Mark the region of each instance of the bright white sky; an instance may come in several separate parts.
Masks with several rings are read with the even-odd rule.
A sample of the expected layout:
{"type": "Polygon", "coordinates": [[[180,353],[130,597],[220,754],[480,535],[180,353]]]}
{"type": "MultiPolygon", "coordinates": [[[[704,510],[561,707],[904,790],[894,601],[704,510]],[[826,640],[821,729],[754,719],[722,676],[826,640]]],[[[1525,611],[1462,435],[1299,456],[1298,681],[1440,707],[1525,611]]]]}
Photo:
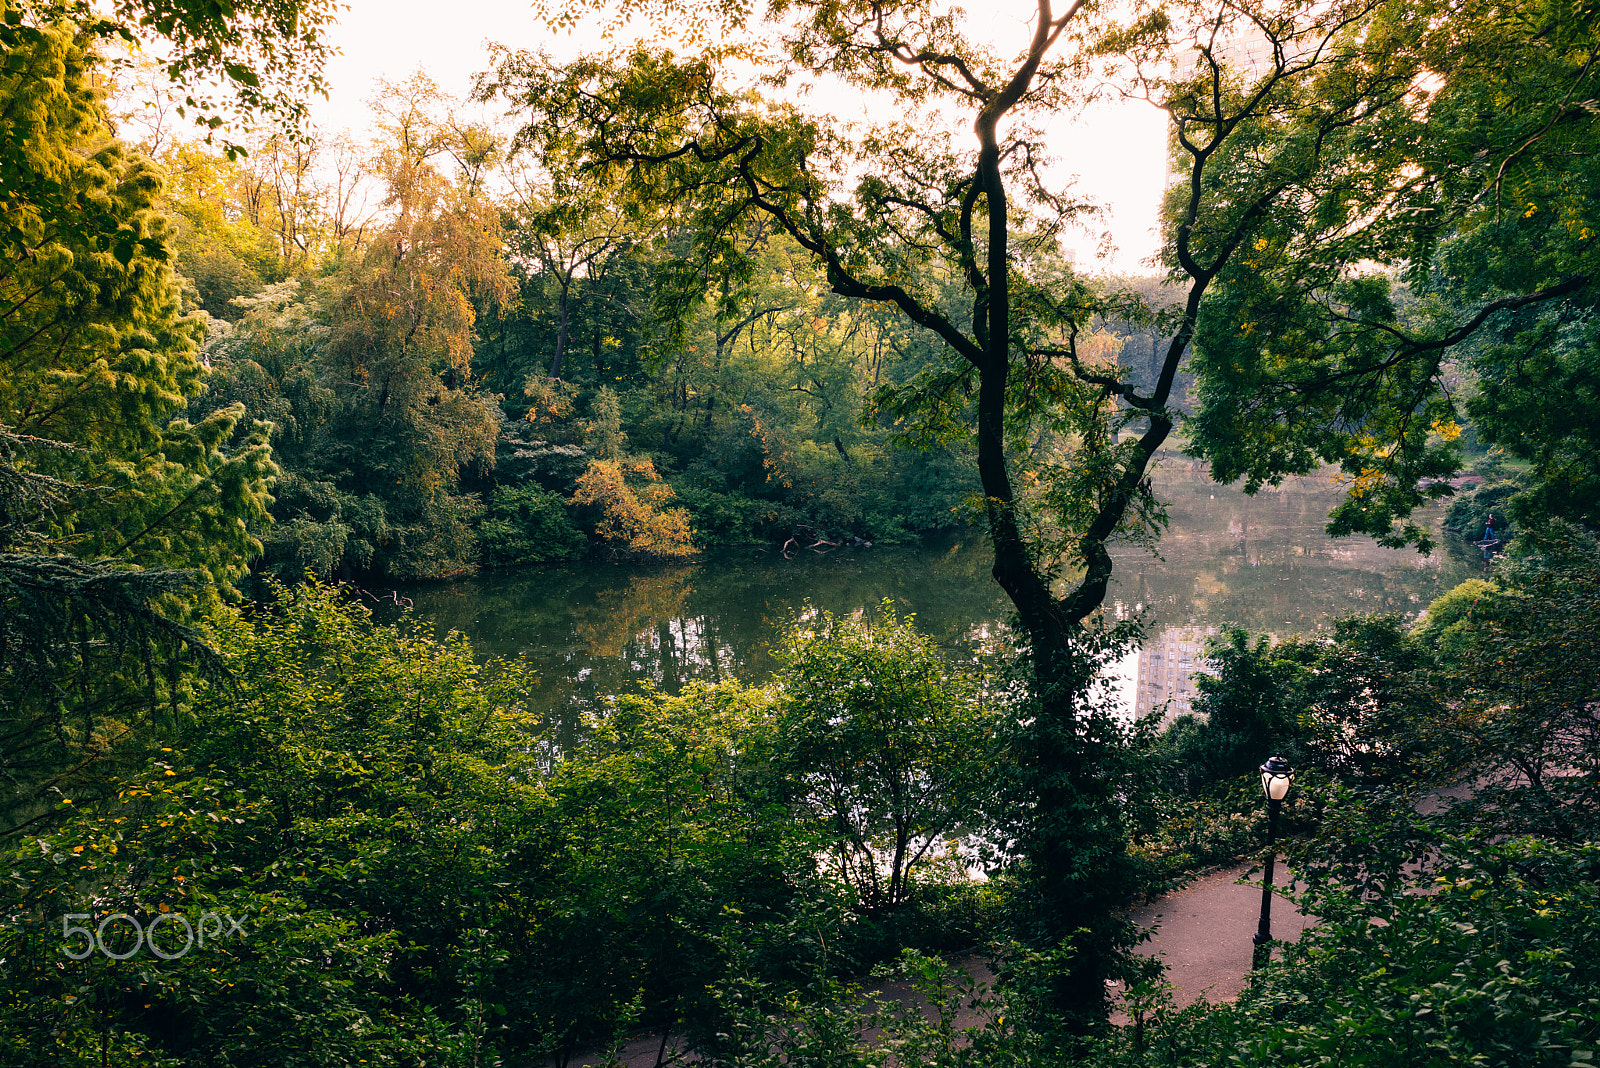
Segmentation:
{"type": "MultiPolygon", "coordinates": [[[[536,19],[526,0],[351,0],[330,34],[330,43],[343,52],[329,64],[330,99],[313,104],[313,122],[328,133],[346,130],[359,136],[367,132],[367,102],[381,78],[399,83],[421,68],[448,93],[464,96],[475,73],[487,65],[486,41],[494,40],[514,48],[545,49],[560,57],[578,54],[585,45],[584,35],[553,34],[536,19]]],[[[1057,176],[1077,175],[1076,194],[1109,207],[1106,223],[1117,248],[1109,260],[1095,260],[1097,234],[1067,238],[1076,248],[1080,270],[1140,273],[1157,248],[1156,215],[1164,179],[1165,122],[1163,113],[1143,102],[1103,106],[1078,121],[1051,131],[1050,146],[1061,161],[1057,176]]],[[[989,0],[995,11],[993,28],[1009,53],[1026,32],[1024,22],[1034,5],[1016,0],[989,0]],[[1015,16],[1002,13],[1015,6],[1015,16]]]]}

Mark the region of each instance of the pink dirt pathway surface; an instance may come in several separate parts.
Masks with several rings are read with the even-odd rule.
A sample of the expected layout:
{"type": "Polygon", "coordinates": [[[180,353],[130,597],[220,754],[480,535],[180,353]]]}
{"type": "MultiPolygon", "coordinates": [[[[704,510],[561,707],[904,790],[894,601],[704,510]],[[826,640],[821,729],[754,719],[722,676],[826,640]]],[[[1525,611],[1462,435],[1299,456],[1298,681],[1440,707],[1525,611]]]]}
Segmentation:
{"type": "MultiPolygon", "coordinates": [[[[1181,889],[1135,911],[1131,918],[1141,927],[1155,933],[1138,948],[1141,953],[1164,960],[1175,1003],[1180,1008],[1202,999],[1215,1003],[1232,1000],[1243,987],[1249,973],[1261,899],[1260,886],[1239,882],[1251,866],[1240,864],[1203,875],[1181,889]]],[[[1275,939],[1293,943],[1316,920],[1296,911],[1290,902],[1278,896],[1272,904],[1272,933],[1275,939]]],[[[660,1034],[637,1037],[624,1045],[619,1061],[627,1068],[654,1068],[661,1045],[660,1034]]],[[[885,1000],[915,1001],[915,994],[904,983],[872,986],[867,993],[885,1000]]],[[[983,960],[973,955],[959,963],[981,985],[990,985],[994,978],[983,960]]],[[[978,1014],[964,1008],[956,1023],[962,1028],[983,1023],[978,1014]]],[[[573,1068],[583,1068],[601,1062],[599,1056],[574,1058],[573,1068]]],[[[1112,1016],[1115,1023],[1128,1022],[1120,1012],[1112,1016]]],[[[1278,866],[1280,885],[1285,877],[1282,863],[1278,866]]],[[[669,1040],[669,1064],[671,1049],[682,1042],[669,1040]]]]}
{"type": "MultiPolygon", "coordinates": [[[[1202,999],[1215,1003],[1232,1000],[1242,989],[1250,968],[1261,900],[1261,887],[1239,882],[1251,865],[1235,865],[1201,876],[1183,888],[1135,911],[1132,917],[1141,928],[1154,929],[1153,937],[1139,948],[1142,953],[1162,959],[1167,967],[1166,980],[1173,985],[1174,1003],[1180,1008],[1202,999]]],[[[1297,911],[1289,901],[1275,896],[1271,914],[1271,932],[1275,940],[1293,943],[1316,920],[1297,911]]],[[[1284,886],[1284,866],[1279,862],[1278,884],[1284,886]]]]}

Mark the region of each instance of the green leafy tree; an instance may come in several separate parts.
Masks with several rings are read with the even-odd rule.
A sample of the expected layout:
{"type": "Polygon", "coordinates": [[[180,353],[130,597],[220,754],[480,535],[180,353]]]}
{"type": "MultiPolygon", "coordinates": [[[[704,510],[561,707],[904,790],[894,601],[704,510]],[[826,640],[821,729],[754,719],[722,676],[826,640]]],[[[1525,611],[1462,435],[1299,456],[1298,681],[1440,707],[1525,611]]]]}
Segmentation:
{"type": "Polygon", "coordinates": [[[1196,715],[1180,717],[1164,733],[1157,746],[1169,762],[1170,786],[1182,795],[1199,796],[1221,783],[1229,783],[1254,772],[1266,753],[1280,753],[1301,768],[1305,763],[1305,732],[1301,724],[1306,666],[1293,650],[1276,645],[1263,635],[1252,643],[1247,632],[1234,627],[1215,640],[1204,658],[1212,672],[1195,676],[1199,695],[1194,704],[1196,715]]]}
{"type": "Polygon", "coordinates": [[[1315,769],[1348,784],[1395,786],[1429,779],[1435,772],[1417,751],[1420,735],[1441,709],[1431,676],[1437,660],[1430,645],[1409,634],[1401,617],[1348,615],[1333,621],[1330,633],[1273,640],[1232,627],[1212,642],[1205,660],[1212,671],[1198,675],[1194,717],[1182,717],[1157,741],[1180,792],[1196,796],[1252,778],[1265,753],[1281,754],[1299,769],[1315,769]]]}
{"type": "Polygon", "coordinates": [[[472,570],[477,556],[470,525],[483,508],[478,498],[458,492],[460,471],[474,464],[490,466],[499,425],[490,398],[475,390],[470,365],[478,303],[494,307],[511,300],[510,280],[503,257],[498,213],[475,189],[475,179],[452,182],[429,161],[449,148],[426,108],[433,101],[422,84],[390,90],[388,144],[380,163],[393,219],[373,235],[364,258],[339,275],[330,304],[326,358],[348,383],[338,462],[361,474],[362,488],[384,498],[391,528],[389,545],[384,547],[386,569],[401,577],[439,577],[472,570]]]}
{"type": "MultiPolygon", "coordinates": [[[[1593,328],[1594,303],[1591,294],[1575,294],[1553,309],[1501,317],[1492,335],[1469,356],[1468,363],[1476,377],[1475,389],[1463,407],[1484,440],[1529,463],[1529,473],[1511,484],[1514,491],[1498,502],[1482,490],[1476,495],[1477,513],[1492,512],[1504,522],[1508,515],[1533,524],[1554,516],[1595,528],[1600,525],[1600,468],[1593,460],[1600,447],[1600,407],[1596,406],[1594,383],[1600,380],[1600,336],[1593,328]]],[[[1568,270],[1582,267],[1582,261],[1576,256],[1564,262],[1568,270]]],[[[1481,536],[1482,523],[1471,534],[1481,536]]],[[[1496,288],[1511,288],[1509,280],[1496,288]]]]}
{"type": "Polygon", "coordinates": [[[335,5],[318,0],[267,0],[218,6],[183,0],[125,0],[101,7],[78,0],[20,0],[10,6],[24,19],[37,25],[66,19],[87,26],[99,40],[118,41],[157,38],[169,47],[160,65],[168,81],[177,86],[216,85],[212,91],[188,89],[178,110],[179,118],[191,117],[210,131],[222,126],[222,112],[232,111],[245,116],[273,115],[294,126],[305,117],[308,97],[326,90],[321,68],[330,52],[321,32],[335,17],[335,5]]]}
{"type": "Polygon", "coordinates": [[[190,405],[198,415],[219,406],[242,405],[253,417],[271,423],[273,457],[283,473],[274,485],[273,522],[260,531],[264,554],[254,565],[255,572],[294,582],[309,572],[322,577],[373,566],[391,531],[383,497],[343,478],[336,449],[346,410],[344,401],[329,381],[324,352],[328,334],[323,307],[324,290],[292,278],[237,302],[243,316],[234,327],[208,343],[207,391],[190,405]]]}
{"type": "Polygon", "coordinates": [[[1537,487],[1522,496],[1518,511],[1585,517],[1593,500],[1583,459],[1592,435],[1591,377],[1595,212],[1592,140],[1600,127],[1582,102],[1593,89],[1593,10],[1534,1],[1505,9],[1489,5],[1442,11],[1427,3],[1374,4],[1322,47],[1283,31],[1270,19],[1234,39],[1273,51],[1263,71],[1228,62],[1225,27],[1201,48],[1193,90],[1176,101],[1176,152],[1186,178],[1173,196],[1178,267],[1213,271],[1215,283],[1197,319],[1198,414],[1190,426],[1193,452],[1207,457],[1218,480],[1244,479],[1247,490],[1332,462],[1341,465],[1350,490],[1329,525],[1334,534],[1364,531],[1391,545],[1431,545],[1430,531],[1409,517],[1428,500],[1450,494],[1443,480],[1459,469],[1460,416],[1472,415],[1484,443],[1501,443],[1535,463],[1537,487]],[[1339,58],[1324,77],[1287,78],[1330,51],[1339,58]],[[1534,397],[1565,397],[1559,420],[1534,397]],[[1448,389],[1456,372],[1467,371],[1467,390],[1448,389]]]}
{"type": "Polygon", "coordinates": [[[503,421],[496,395],[485,393],[471,366],[480,314],[495,315],[514,295],[503,251],[499,214],[478,188],[494,154],[472,130],[456,130],[434,114],[447,106],[426,79],[391,88],[384,98],[386,140],[372,165],[386,187],[385,219],[357,238],[337,236],[340,203],[313,204],[308,254],[327,255],[330,269],[322,278],[292,278],[235,303],[244,317],[211,343],[210,391],[195,410],[236,402],[274,426],[273,446],[284,470],[262,570],[285,579],[376,571],[399,577],[444,577],[471,572],[480,555],[473,528],[484,510],[480,496],[463,488],[463,479],[491,469],[503,421]]]}
{"type": "Polygon", "coordinates": [[[825,611],[800,619],[787,632],[774,685],[778,693],[775,769],[792,782],[797,806],[831,841],[832,863],[860,909],[872,913],[903,907],[916,896],[916,871],[947,861],[950,844],[981,823],[993,800],[1001,760],[1001,713],[978,672],[952,663],[886,601],[870,618],[839,618],[825,611]]]}
{"type": "Polygon", "coordinates": [[[5,786],[0,792],[0,842],[30,828],[46,830],[74,812],[73,805],[103,796],[112,778],[143,759],[155,732],[174,730],[184,719],[183,700],[194,672],[220,674],[221,663],[202,637],[172,607],[194,600],[199,585],[192,571],[130,570],[64,556],[0,552],[0,757],[5,786]]]}
{"type": "MultiPolygon", "coordinates": [[[[878,394],[879,410],[903,419],[912,441],[972,440],[997,580],[1016,606],[1037,704],[1026,755],[1034,822],[1018,839],[1041,907],[1027,937],[1042,951],[1079,931],[1115,929],[1103,884],[1119,880],[1120,826],[1097,810],[1113,808],[1107,768],[1120,741],[1087,694],[1105,649],[1103,635],[1084,625],[1102,604],[1113,567],[1108,546],[1117,538],[1150,539],[1163,521],[1146,475],[1177,419],[1174,383],[1199,324],[1205,292],[1252,240],[1262,212],[1300,204],[1295,176],[1272,177],[1225,205],[1205,193],[1241,168],[1257,130],[1297,117],[1319,79],[1343,57],[1334,45],[1371,10],[1363,3],[1189,11],[1179,20],[1154,10],[1128,27],[1110,27],[1087,6],[1036,4],[1018,47],[1006,55],[985,48],[957,14],[925,5],[786,3],[755,13],[687,2],[671,10],[758,37],[772,56],[772,81],[801,72],[883,95],[901,120],[849,127],[791,104],[769,103],[730,81],[734,46],[687,56],[645,49],[561,66],[532,54],[506,55],[490,83],[530,115],[519,141],[549,163],[686,213],[696,240],[689,264],[743,284],[752,260],[735,219],[766,218],[812,256],[834,294],[890,308],[929,335],[940,359],[914,380],[878,394]],[[1175,26],[1262,24],[1284,43],[1259,90],[1204,93],[1189,79],[1135,75],[1141,89],[1172,112],[1194,163],[1170,231],[1169,261],[1182,272],[1181,310],[1148,391],[1141,389],[1107,353],[1083,345],[1105,304],[1058,262],[1058,237],[1082,207],[1043,180],[1037,162],[1048,154],[1037,123],[1077,99],[1075,78],[1099,50],[1164,64],[1186,45],[1175,26]],[[969,116],[971,133],[949,132],[940,108],[969,116]],[[1201,114],[1208,99],[1229,113],[1201,114]]],[[[1084,1023],[1100,1015],[1116,942],[1091,939],[1075,955],[1052,1000],[1058,1012],[1084,1023]]],[[[1339,131],[1386,93],[1408,92],[1413,72],[1386,69],[1347,80],[1308,123],[1339,131]]],[[[1149,316],[1136,300],[1122,300],[1127,315],[1149,316]]]]}
{"type": "Polygon", "coordinates": [[[554,367],[563,383],[628,390],[649,381],[649,351],[655,327],[650,293],[663,251],[647,240],[653,230],[646,220],[632,221],[623,212],[598,208],[594,191],[579,189],[565,205],[535,179],[512,170],[514,193],[502,207],[506,222],[507,255],[522,299],[502,316],[483,321],[476,363],[488,386],[512,397],[535,377],[549,377],[554,367]],[[558,368],[553,361],[558,345],[562,356],[558,368]]]}
{"type": "Polygon", "coordinates": [[[636,215],[585,188],[539,189],[526,179],[517,184],[517,201],[508,235],[511,254],[527,262],[549,291],[555,317],[546,374],[560,380],[573,333],[574,304],[602,285],[609,270],[623,264],[634,245],[650,240],[650,226],[636,215]]]}
{"type": "MultiPolygon", "coordinates": [[[[189,91],[177,112],[212,132],[222,125],[229,100],[245,115],[275,114],[292,128],[304,118],[304,94],[324,89],[320,70],[328,51],[320,32],[332,16],[332,5],[318,0],[277,0],[223,6],[130,0],[102,7],[80,0],[9,0],[0,10],[0,41],[9,56],[44,58],[40,47],[61,31],[77,38],[75,48],[98,54],[101,68],[117,65],[105,58],[101,45],[130,43],[142,36],[162,39],[169,47],[164,63],[166,78],[179,85],[215,83],[228,98],[189,91]]],[[[35,211],[65,238],[129,259],[131,245],[145,236],[125,226],[115,207],[104,201],[82,199],[64,171],[42,166],[40,153],[53,154],[52,139],[10,139],[0,146],[0,245],[9,257],[27,257],[37,234],[27,220],[35,211]]],[[[47,76],[55,61],[46,60],[43,69],[24,62],[7,72],[8,79],[23,71],[24,82],[47,76]]],[[[51,109],[35,109],[31,116],[49,114],[51,109]]],[[[39,85],[41,90],[61,83],[48,81],[39,85]]],[[[11,111],[11,121],[28,114],[11,111]]]]}
{"type": "Polygon", "coordinates": [[[276,266],[265,235],[229,198],[226,180],[234,166],[190,143],[180,143],[169,148],[160,158],[167,175],[167,206],[178,225],[174,241],[175,269],[194,286],[193,303],[215,319],[237,320],[244,311],[231,303],[235,298],[251,296],[260,290],[276,266]]]}
{"type": "Polygon", "coordinates": [[[118,761],[147,743],[151,719],[168,721],[179,712],[188,667],[215,663],[184,618],[187,605],[209,582],[226,591],[260,548],[250,529],[266,517],[267,485],[275,473],[261,426],[241,425],[242,408],[225,407],[193,423],[183,418],[185,402],[201,390],[200,322],[180,314],[180,289],[169,264],[169,226],[159,212],[160,172],[111,137],[91,82],[93,37],[64,22],[42,29],[18,20],[8,7],[6,65],[0,73],[0,133],[7,170],[0,205],[9,254],[0,263],[0,338],[7,373],[0,377],[0,556],[0,720],[6,772],[5,828],[62,815],[64,801],[95,793],[118,761]]]}
{"type": "Polygon", "coordinates": [[[191,141],[174,143],[156,156],[167,174],[166,208],[178,224],[174,245],[176,270],[194,286],[194,303],[217,319],[237,321],[248,306],[234,301],[257,294],[263,284],[311,276],[360,253],[377,219],[369,154],[340,139],[291,139],[277,135],[254,145],[248,159],[235,159],[191,141]]]}

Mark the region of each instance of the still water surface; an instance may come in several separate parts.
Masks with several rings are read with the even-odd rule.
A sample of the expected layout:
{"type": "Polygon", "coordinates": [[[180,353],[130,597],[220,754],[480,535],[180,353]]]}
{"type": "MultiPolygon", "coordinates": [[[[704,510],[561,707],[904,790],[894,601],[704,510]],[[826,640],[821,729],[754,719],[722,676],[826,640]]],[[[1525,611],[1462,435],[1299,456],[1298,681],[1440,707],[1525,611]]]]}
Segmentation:
{"type": "MultiPolygon", "coordinates": [[[[489,574],[467,581],[402,589],[420,615],[440,631],[463,631],[481,656],[522,657],[537,674],[537,699],[557,722],[569,723],[598,697],[634,689],[646,680],[671,693],[692,679],[763,681],[773,668],[770,650],[782,629],[807,604],[845,614],[890,599],[951,652],[968,652],[1003,628],[1010,604],[990,577],[988,548],[977,535],[936,547],[848,549],[783,558],[775,549],[714,550],[693,563],[678,565],[584,565],[489,574]]],[[[1413,613],[1474,572],[1467,556],[1437,549],[1431,557],[1379,547],[1369,538],[1331,539],[1322,528],[1341,491],[1326,475],[1296,479],[1252,497],[1209,483],[1196,463],[1169,457],[1155,479],[1172,521],[1155,554],[1130,545],[1115,550],[1117,572],[1107,605],[1120,616],[1143,611],[1149,637],[1143,654],[1131,654],[1114,671],[1125,708],[1145,713],[1157,688],[1181,699],[1191,664],[1175,665],[1205,628],[1230,623],[1277,635],[1314,631],[1345,611],[1413,613]],[[1176,676],[1155,678],[1162,666],[1176,676]]]]}

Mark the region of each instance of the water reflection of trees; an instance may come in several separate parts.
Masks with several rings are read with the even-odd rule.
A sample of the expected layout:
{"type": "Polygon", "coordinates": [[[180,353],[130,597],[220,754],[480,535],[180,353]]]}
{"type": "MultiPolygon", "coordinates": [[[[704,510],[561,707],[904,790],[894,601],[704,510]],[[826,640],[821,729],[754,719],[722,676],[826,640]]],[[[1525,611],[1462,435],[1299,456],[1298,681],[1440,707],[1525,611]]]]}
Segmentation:
{"type": "Polygon", "coordinates": [[[1341,488],[1322,475],[1292,480],[1250,498],[1235,489],[1211,484],[1197,466],[1182,462],[1162,468],[1157,485],[1169,503],[1172,526],[1159,546],[1159,557],[1127,546],[1116,553],[1121,582],[1111,595],[1124,613],[1144,605],[1153,626],[1235,623],[1257,632],[1304,632],[1346,612],[1412,612],[1465,577],[1459,559],[1445,552],[1426,559],[1413,551],[1386,550],[1368,538],[1329,539],[1323,529],[1329,509],[1341,498],[1341,488]]]}
{"type": "Polygon", "coordinates": [[[691,679],[764,679],[772,669],[769,647],[805,602],[845,615],[891,598],[946,650],[966,655],[995,632],[1003,611],[983,545],[969,542],[929,549],[881,549],[786,560],[769,555],[680,566],[589,566],[481,576],[468,582],[411,589],[418,614],[441,629],[467,632],[480,656],[522,656],[538,677],[530,683],[532,699],[553,713],[559,726],[604,697],[648,684],[673,693],[691,679]]]}
{"type": "Polygon", "coordinates": [[[576,607],[572,623],[574,634],[587,645],[593,656],[600,658],[615,658],[646,631],[663,628],[658,647],[669,657],[676,644],[672,639],[670,621],[677,621],[681,630],[681,619],[697,566],[682,566],[637,573],[618,572],[622,582],[615,586],[597,590],[589,602],[576,607]]]}
{"type": "MultiPolygon", "coordinates": [[[[773,668],[768,647],[804,603],[845,615],[890,598],[945,650],[964,656],[997,634],[1009,611],[990,575],[990,557],[981,537],[935,548],[847,550],[786,560],[771,553],[732,559],[725,555],[689,565],[587,566],[486,575],[467,582],[410,589],[419,616],[468,635],[481,656],[522,656],[538,677],[531,684],[534,699],[565,722],[608,694],[631,691],[646,683],[674,693],[690,678],[764,680],[773,668]]],[[[1329,540],[1321,528],[1341,489],[1324,478],[1297,479],[1252,498],[1206,481],[1199,466],[1182,460],[1166,465],[1158,476],[1173,522],[1156,555],[1128,545],[1116,550],[1119,578],[1111,596],[1123,616],[1143,605],[1150,628],[1235,623],[1256,632],[1304,632],[1348,611],[1416,611],[1467,575],[1467,562],[1447,552],[1425,560],[1412,552],[1384,550],[1368,539],[1329,540]]]]}

